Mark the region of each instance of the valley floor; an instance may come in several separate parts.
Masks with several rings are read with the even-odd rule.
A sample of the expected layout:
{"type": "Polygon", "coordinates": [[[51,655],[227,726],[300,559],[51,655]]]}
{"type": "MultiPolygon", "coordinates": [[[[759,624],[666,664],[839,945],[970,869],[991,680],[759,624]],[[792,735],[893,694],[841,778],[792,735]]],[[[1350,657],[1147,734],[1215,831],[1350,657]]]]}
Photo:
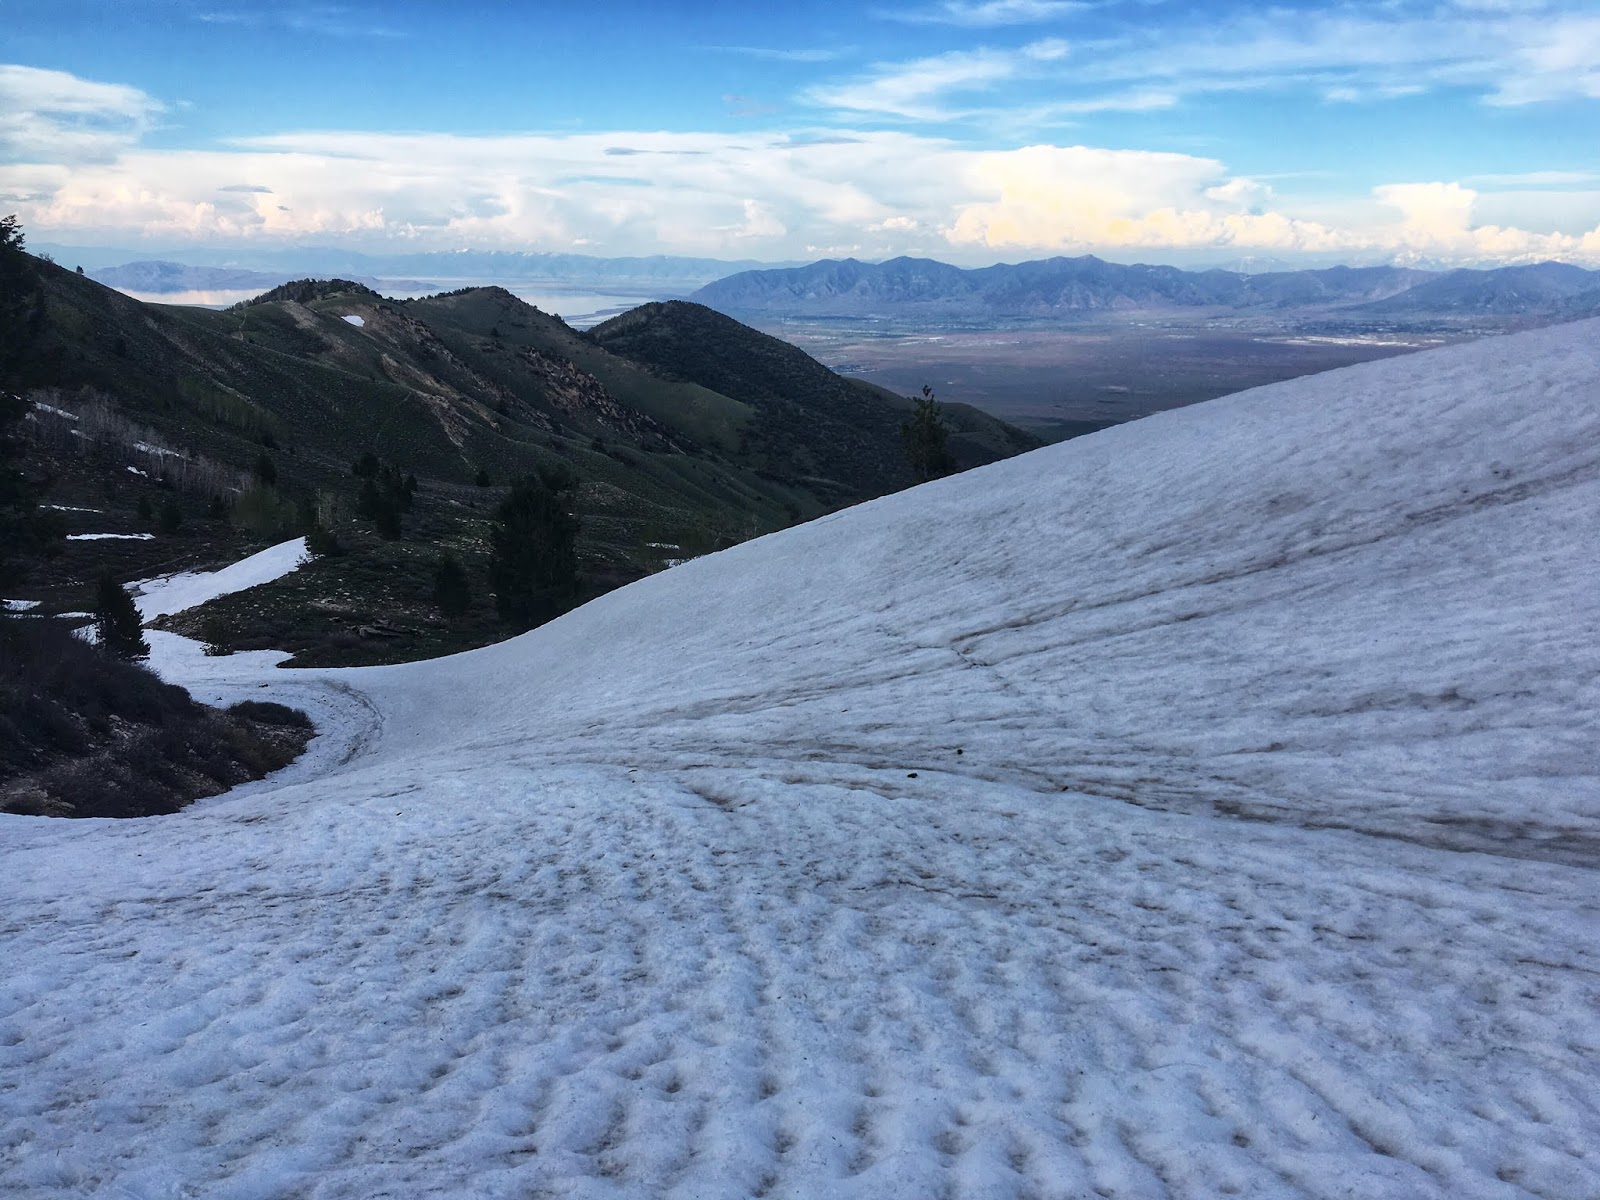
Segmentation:
{"type": "Polygon", "coordinates": [[[0,1192],[21,1197],[633,1197],[1573,1197],[1599,1195],[1600,866],[1600,633],[1592,564],[1574,551],[1600,514],[1599,369],[1591,323],[1370,365],[1155,418],[893,497],[651,576],[515,641],[432,663],[342,671],[276,671],[271,654],[206,660],[180,639],[156,634],[161,668],[207,701],[266,696],[312,711],[325,735],[283,774],[157,821],[0,821],[7,895],[0,940],[0,1192]]]}

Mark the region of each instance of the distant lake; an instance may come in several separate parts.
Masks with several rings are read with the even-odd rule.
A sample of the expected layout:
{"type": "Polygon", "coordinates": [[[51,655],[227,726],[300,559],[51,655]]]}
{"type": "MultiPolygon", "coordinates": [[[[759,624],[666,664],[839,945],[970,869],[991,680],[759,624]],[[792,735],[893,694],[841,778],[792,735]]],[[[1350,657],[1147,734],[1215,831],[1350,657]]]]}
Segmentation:
{"type": "MultiPolygon", "coordinates": [[[[514,281],[471,279],[424,280],[422,289],[378,290],[393,298],[409,298],[476,286],[500,286],[544,312],[557,315],[575,328],[587,328],[615,314],[655,300],[683,298],[689,289],[649,291],[596,291],[544,281],[514,281]]],[[[128,291],[124,293],[142,302],[221,309],[252,298],[266,289],[215,291],[205,290],[159,293],[128,291]]]]}

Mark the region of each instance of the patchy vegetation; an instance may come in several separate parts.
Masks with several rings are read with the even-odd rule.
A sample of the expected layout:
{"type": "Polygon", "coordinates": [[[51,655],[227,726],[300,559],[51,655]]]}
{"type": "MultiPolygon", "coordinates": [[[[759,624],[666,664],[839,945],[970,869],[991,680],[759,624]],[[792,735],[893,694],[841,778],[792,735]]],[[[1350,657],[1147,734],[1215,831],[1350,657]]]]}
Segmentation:
{"type": "Polygon", "coordinates": [[[183,689],[163,682],[144,666],[114,657],[88,644],[50,619],[0,619],[0,811],[33,815],[88,817],[135,817],[174,813],[193,800],[263,776],[294,761],[315,732],[308,716],[280,705],[250,701],[222,711],[196,703],[183,689]]]}

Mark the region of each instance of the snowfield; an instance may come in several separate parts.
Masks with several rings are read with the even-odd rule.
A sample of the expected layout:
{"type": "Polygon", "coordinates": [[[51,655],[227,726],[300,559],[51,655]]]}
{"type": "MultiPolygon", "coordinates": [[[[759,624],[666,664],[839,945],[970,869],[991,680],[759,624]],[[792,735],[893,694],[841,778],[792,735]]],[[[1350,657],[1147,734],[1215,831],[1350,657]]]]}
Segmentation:
{"type": "Polygon", "coordinates": [[[19,1197],[1394,1197],[1600,1196],[1600,568],[1600,321],[1370,363],[1153,417],[869,504],[651,577],[512,642],[433,663],[349,671],[279,671],[271,654],[209,659],[171,634],[152,637],[163,670],[209,698],[277,697],[313,709],[326,733],[286,772],[171,817],[127,823],[0,818],[6,898],[0,947],[0,1192],[19,1197]]]}
{"type": "Polygon", "coordinates": [[[294,570],[305,561],[307,554],[304,536],[270,547],[217,571],[209,572],[187,572],[134,583],[136,603],[142,619],[147,621],[196,607],[210,600],[275,580],[294,570]]]}

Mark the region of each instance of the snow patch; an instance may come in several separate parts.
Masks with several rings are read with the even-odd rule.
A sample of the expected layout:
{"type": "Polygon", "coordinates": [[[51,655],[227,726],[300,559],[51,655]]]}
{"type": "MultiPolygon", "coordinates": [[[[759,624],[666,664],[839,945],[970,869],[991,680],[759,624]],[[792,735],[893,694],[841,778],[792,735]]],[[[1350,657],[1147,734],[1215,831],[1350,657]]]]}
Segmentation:
{"type": "Polygon", "coordinates": [[[39,607],[41,602],[37,600],[6,599],[0,602],[7,611],[16,612],[28,611],[39,607]]]}
{"type": "Polygon", "coordinates": [[[149,533],[82,533],[65,535],[67,541],[121,540],[153,540],[154,535],[149,533]]]}
{"type": "Polygon", "coordinates": [[[305,539],[301,537],[278,544],[216,571],[182,573],[133,583],[135,602],[144,621],[194,608],[211,600],[281,578],[300,566],[307,558],[305,539]]]}
{"type": "Polygon", "coordinates": [[[356,314],[345,314],[342,319],[352,325],[359,327],[364,327],[366,322],[363,316],[356,314]]]}

